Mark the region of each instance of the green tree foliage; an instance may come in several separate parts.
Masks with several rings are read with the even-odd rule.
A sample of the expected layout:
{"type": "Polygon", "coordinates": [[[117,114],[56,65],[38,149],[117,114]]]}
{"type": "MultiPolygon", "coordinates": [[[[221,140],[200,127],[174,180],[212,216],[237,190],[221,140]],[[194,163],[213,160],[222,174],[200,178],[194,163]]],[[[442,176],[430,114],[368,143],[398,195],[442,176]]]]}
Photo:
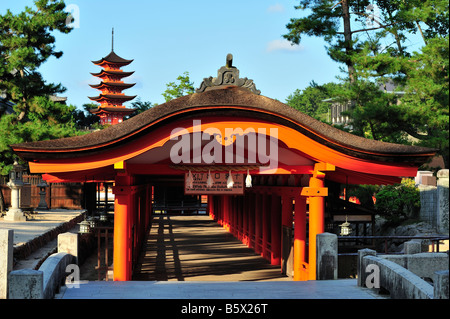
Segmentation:
{"type": "Polygon", "coordinates": [[[132,104],[132,108],[137,110],[131,115],[134,116],[143,112],[153,107],[154,106],[151,102],[147,101],[143,102],[139,97],[136,102],[135,100],[132,104]]]}
{"type": "Polygon", "coordinates": [[[327,99],[334,94],[333,93],[336,88],[337,84],[333,83],[327,83],[319,86],[316,82],[312,81],[308,87],[303,90],[298,89],[292,94],[288,96],[286,100],[286,104],[310,116],[322,121],[326,121],[328,113],[329,107],[329,103],[323,100],[327,99]]]}
{"type": "Polygon", "coordinates": [[[52,101],[50,97],[65,90],[60,84],[46,83],[38,69],[41,65],[51,57],[61,58],[62,52],[55,50],[55,39],[51,32],[57,31],[67,34],[72,30],[65,24],[69,14],[64,11],[65,3],[61,0],[34,0],[35,8],[26,7],[23,12],[14,15],[9,9],[5,14],[0,16],[0,91],[7,99],[13,103],[14,114],[3,114],[0,119],[0,175],[8,172],[13,162],[13,154],[9,146],[11,144],[70,136],[77,133],[73,120],[74,107],[52,101]]]}
{"type": "Polygon", "coordinates": [[[287,26],[289,33],[283,36],[294,43],[299,43],[304,36],[322,37],[327,43],[327,51],[332,59],[347,66],[347,76],[340,79],[340,85],[332,97],[344,103],[351,101],[352,108],[347,114],[352,122],[352,133],[370,138],[391,142],[415,144],[439,149],[447,168],[449,163],[448,146],[448,82],[449,78],[448,63],[448,46],[449,0],[394,0],[390,1],[374,0],[301,0],[296,8],[306,13],[302,18],[293,18],[287,26]],[[415,51],[409,48],[412,42],[422,41],[423,46],[415,51]],[[391,82],[397,87],[393,93],[384,89],[391,82]],[[413,36],[419,40],[411,40],[413,36]]]}
{"type": "Polygon", "coordinates": [[[99,106],[98,105],[94,103],[85,103],[87,104],[83,104],[83,110],[78,109],[73,112],[74,120],[76,125],[78,129],[89,129],[94,127],[96,128],[100,128],[101,126],[99,123],[100,119],[97,115],[90,113],[90,109],[95,109],[99,106]]]}
{"type": "Polygon", "coordinates": [[[165,103],[173,99],[186,95],[191,94],[195,92],[194,83],[190,81],[189,74],[188,72],[184,72],[183,74],[177,77],[177,82],[171,82],[167,84],[166,85],[167,89],[162,94],[165,99],[165,103]]]}
{"type": "Polygon", "coordinates": [[[414,180],[410,179],[403,179],[401,184],[389,185],[383,186],[376,194],[376,199],[375,208],[377,212],[388,220],[388,222],[396,224],[400,223],[408,219],[413,219],[418,217],[420,210],[420,195],[419,191],[415,186],[414,180]]]}

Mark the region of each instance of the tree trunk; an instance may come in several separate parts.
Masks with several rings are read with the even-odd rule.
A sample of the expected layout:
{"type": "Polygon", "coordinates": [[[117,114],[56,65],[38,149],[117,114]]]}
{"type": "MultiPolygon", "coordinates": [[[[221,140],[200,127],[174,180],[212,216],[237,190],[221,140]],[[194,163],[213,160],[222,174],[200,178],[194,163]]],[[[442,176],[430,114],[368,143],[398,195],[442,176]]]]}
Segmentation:
{"type": "Polygon", "coordinates": [[[350,16],[349,5],[348,0],[343,0],[342,2],[343,18],[344,32],[345,48],[347,56],[346,63],[348,70],[349,78],[351,83],[355,83],[355,69],[352,61],[351,60],[351,55],[353,50],[352,43],[352,36],[350,20],[350,16]]]}
{"type": "Polygon", "coordinates": [[[0,217],[2,213],[6,211],[6,205],[4,199],[3,192],[2,194],[2,190],[0,187],[0,217]]]}

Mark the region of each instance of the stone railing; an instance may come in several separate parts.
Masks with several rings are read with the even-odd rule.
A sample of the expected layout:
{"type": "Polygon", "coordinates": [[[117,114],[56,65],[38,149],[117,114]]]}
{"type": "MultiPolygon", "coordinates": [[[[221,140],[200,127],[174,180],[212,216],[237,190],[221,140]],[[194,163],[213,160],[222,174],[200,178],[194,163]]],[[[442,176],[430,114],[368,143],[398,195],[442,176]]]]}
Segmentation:
{"type": "Polygon", "coordinates": [[[61,285],[65,282],[67,266],[72,265],[76,265],[78,252],[78,234],[68,233],[58,235],[58,252],[48,257],[43,263],[38,270],[26,269],[11,271],[8,276],[7,286],[8,288],[8,299],[52,299],[58,291],[61,285]]]}
{"type": "Polygon", "coordinates": [[[368,249],[358,250],[358,286],[377,289],[382,289],[388,291],[392,299],[449,299],[448,289],[449,265],[448,253],[424,253],[400,255],[377,255],[376,251],[368,249]],[[433,285],[426,281],[424,278],[433,280],[433,285]]]}

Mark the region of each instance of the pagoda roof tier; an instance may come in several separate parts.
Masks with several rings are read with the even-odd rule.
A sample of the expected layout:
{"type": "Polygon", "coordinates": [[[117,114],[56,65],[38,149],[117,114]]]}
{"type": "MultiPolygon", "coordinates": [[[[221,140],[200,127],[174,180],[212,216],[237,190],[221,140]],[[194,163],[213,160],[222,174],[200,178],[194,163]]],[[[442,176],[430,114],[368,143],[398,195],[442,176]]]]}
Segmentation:
{"type": "Polygon", "coordinates": [[[120,113],[126,115],[133,113],[136,109],[132,109],[123,107],[97,107],[99,108],[89,110],[89,112],[93,114],[108,113],[120,113]]]}
{"type": "Polygon", "coordinates": [[[89,97],[89,99],[93,100],[98,102],[111,100],[115,99],[116,100],[120,100],[123,102],[131,100],[135,98],[137,96],[131,96],[116,94],[100,94],[99,96],[93,97],[89,97]]]}
{"type": "Polygon", "coordinates": [[[133,74],[134,72],[135,71],[126,72],[122,71],[104,70],[99,71],[101,72],[95,73],[90,73],[94,76],[98,77],[102,77],[108,75],[112,75],[120,77],[127,77],[133,74]]]}
{"type": "Polygon", "coordinates": [[[90,84],[91,87],[97,89],[101,89],[110,87],[114,87],[118,88],[127,89],[132,87],[136,84],[132,84],[113,82],[104,82],[102,81],[101,83],[93,85],[90,84]]]}
{"type": "Polygon", "coordinates": [[[110,51],[112,52],[105,57],[101,59],[96,61],[92,61],[93,63],[97,65],[112,64],[116,64],[123,65],[121,66],[127,65],[133,62],[133,60],[130,60],[124,59],[119,56],[113,51],[110,51]]]}

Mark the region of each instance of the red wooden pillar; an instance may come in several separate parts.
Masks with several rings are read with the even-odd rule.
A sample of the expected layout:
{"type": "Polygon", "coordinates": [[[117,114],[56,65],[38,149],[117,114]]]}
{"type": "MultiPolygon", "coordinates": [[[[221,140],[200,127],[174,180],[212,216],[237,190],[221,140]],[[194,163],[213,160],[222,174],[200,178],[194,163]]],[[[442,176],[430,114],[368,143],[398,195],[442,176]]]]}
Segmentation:
{"type": "Polygon", "coordinates": [[[218,222],[222,227],[224,224],[223,207],[223,203],[224,197],[222,196],[216,196],[216,202],[218,214],[218,222]]]}
{"type": "Polygon", "coordinates": [[[215,220],[214,209],[213,197],[212,195],[208,195],[207,198],[207,212],[211,219],[215,220]]]}
{"type": "Polygon", "coordinates": [[[287,240],[288,236],[285,241],[284,236],[289,234],[288,232],[284,233],[284,228],[288,229],[289,232],[292,228],[293,222],[293,211],[292,198],[287,195],[283,195],[281,199],[281,217],[282,231],[281,236],[282,234],[281,249],[281,259],[282,273],[286,274],[287,268],[288,258],[291,252],[292,246],[289,239],[289,243],[287,240]],[[287,247],[283,246],[287,244],[287,247]]]}
{"type": "Polygon", "coordinates": [[[248,232],[248,239],[249,237],[248,243],[248,247],[253,248],[255,247],[253,240],[253,238],[255,234],[255,196],[257,196],[253,193],[249,193],[249,203],[248,207],[249,211],[248,232]]]}
{"type": "Polygon", "coordinates": [[[281,236],[282,232],[281,217],[281,197],[276,195],[272,195],[271,198],[272,201],[271,206],[271,248],[272,252],[271,257],[271,265],[281,265],[281,236]]]}
{"type": "Polygon", "coordinates": [[[242,200],[242,196],[237,196],[239,197],[236,197],[237,206],[236,207],[237,219],[236,217],[237,223],[237,235],[240,241],[241,240],[242,242],[243,238],[243,212],[242,205],[243,201],[242,200]]]}
{"type": "Polygon", "coordinates": [[[115,281],[127,281],[131,280],[131,245],[130,218],[132,214],[131,209],[132,194],[131,183],[131,176],[118,174],[116,177],[116,183],[113,189],[115,195],[114,228],[114,254],[113,258],[114,266],[113,272],[115,281]]]}
{"type": "Polygon", "coordinates": [[[238,201],[236,197],[237,196],[230,196],[231,202],[231,230],[233,235],[237,238],[238,238],[238,201]]]}
{"type": "Polygon", "coordinates": [[[226,230],[230,231],[230,200],[229,195],[224,195],[222,199],[222,207],[224,219],[223,220],[223,226],[226,230]]]}
{"type": "Polygon", "coordinates": [[[270,197],[265,193],[263,193],[262,196],[263,197],[262,204],[262,257],[270,261],[269,245],[270,237],[270,208],[271,204],[270,197]]]}
{"type": "Polygon", "coordinates": [[[152,203],[153,185],[149,184],[148,183],[147,200],[147,207],[148,209],[146,221],[146,230],[149,230],[150,225],[152,217],[153,211],[152,203]]]}
{"type": "Polygon", "coordinates": [[[242,214],[242,240],[244,244],[248,246],[249,244],[249,201],[250,197],[248,193],[246,193],[243,198],[243,204],[242,202],[243,207],[242,214]]]}
{"type": "Polygon", "coordinates": [[[307,271],[305,267],[306,261],[306,198],[301,196],[295,196],[295,212],[294,219],[295,223],[294,234],[294,280],[297,281],[303,280],[308,280],[307,271]]]}
{"type": "Polygon", "coordinates": [[[228,196],[229,202],[229,230],[234,236],[235,234],[236,225],[235,218],[235,212],[236,212],[235,208],[235,204],[236,202],[234,196],[228,196]]]}
{"type": "Polygon", "coordinates": [[[254,244],[255,252],[259,254],[260,253],[262,252],[261,240],[262,228],[262,195],[256,192],[255,197],[255,237],[254,244]]]}

